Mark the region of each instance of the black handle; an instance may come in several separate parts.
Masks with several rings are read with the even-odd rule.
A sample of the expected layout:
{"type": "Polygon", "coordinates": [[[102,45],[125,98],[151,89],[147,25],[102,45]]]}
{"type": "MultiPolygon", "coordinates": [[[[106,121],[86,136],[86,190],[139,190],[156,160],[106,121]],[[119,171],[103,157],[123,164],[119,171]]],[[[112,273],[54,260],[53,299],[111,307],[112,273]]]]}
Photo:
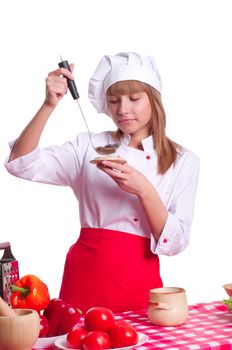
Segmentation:
{"type": "MultiPolygon", "coordinates": [[[[69,90],[74,100],[79,99],[79,97],[80,97],[74,80],[71,80],[67,78],[67,82],[69,90]]],[[[64,68],[70,71],[71,71],[69,64],[67,60],[63,61],[62,61],[58,64],[60,68],[64,68]]]]}

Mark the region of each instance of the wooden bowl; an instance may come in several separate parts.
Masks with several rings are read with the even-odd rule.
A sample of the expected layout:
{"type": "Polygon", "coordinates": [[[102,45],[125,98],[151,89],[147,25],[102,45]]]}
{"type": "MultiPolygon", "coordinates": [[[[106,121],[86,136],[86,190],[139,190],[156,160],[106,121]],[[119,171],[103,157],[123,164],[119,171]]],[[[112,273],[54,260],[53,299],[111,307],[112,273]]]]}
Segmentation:
{"type": "Polygon", "coordinates": [[[223,287],[228,295],[229,296],[231,297],[232,295],[232,283],[228,283],[230,284],[224,284],[223,287]]]}
{"type": "Polygon", "coordinates": [[[28,309],[16,309],[17,317],[0,316],[0,350],[31,350],[32,346],[38,338],[40,330],[40,322],[38,313],[36,311],[28,309]]]}

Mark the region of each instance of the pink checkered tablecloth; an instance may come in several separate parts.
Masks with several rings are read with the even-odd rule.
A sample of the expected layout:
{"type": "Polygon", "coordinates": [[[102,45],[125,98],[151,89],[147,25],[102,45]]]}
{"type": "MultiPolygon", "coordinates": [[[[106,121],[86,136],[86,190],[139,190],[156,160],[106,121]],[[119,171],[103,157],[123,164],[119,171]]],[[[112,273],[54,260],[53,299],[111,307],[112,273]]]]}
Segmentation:
{"type": "Polygon", "coordinates": [[[117,315],[117,318],[129,321],[136,329],[139,332],[146,334],[150,338],[146,342],[133,348],[137,350],[159,349],[170,350],[195,350],[199,349],[203,350],[216,349],[221,349],[223,350],[232,349],[232,312],[228,312],[226,306],[220,302],[214,302],[210,303],[202,303],[189,306],[189,316],[184,325],[172,327],[167,327],[155,326],[148,321],[147,314],[147,310],[141,310],[125,312],[117,315]]]}

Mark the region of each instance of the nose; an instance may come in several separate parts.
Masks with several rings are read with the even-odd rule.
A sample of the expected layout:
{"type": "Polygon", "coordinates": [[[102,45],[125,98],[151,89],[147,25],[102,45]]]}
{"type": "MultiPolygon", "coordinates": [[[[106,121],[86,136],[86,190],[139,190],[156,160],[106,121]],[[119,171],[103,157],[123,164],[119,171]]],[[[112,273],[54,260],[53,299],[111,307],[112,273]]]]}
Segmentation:
{"type": "Polygon", "coordinates": [[[118,112],[120,115],[128,114],[129,112],[129,102],[127,98],[121,97],[119,105],[119,109],[118,112]]]}

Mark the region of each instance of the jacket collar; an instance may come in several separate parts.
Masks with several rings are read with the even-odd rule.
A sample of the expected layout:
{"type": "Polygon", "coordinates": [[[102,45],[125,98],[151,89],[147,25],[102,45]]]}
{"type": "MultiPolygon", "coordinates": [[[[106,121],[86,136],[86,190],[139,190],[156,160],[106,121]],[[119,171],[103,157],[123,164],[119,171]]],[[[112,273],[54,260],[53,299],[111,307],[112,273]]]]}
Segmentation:
{"type": "MultiPolygon", "coordinates": [[[[154,147],[153,136],[151,135],[145,138],[141,141],[143,148],[145,152],[149,152],[154,151],[154,147]]],[[[131,135],[129,134],[123,134],[122,138],[121,139],[121,143],[126,146],[130,143],[131,137],[131,135]]]]}

